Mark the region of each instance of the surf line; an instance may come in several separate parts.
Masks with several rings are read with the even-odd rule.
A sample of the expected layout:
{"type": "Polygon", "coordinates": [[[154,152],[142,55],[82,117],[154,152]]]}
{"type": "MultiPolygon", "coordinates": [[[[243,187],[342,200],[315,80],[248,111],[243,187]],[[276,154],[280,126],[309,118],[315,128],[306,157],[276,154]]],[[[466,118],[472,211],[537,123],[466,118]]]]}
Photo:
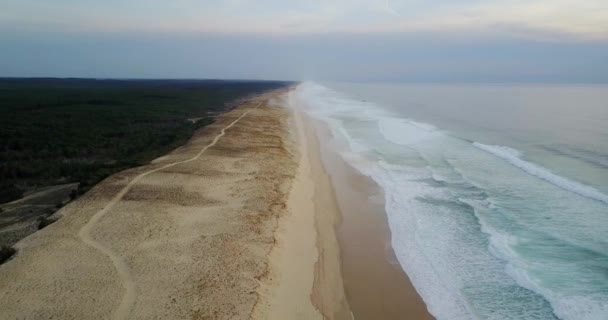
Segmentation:
{"type": "Polygon", "coordinates": [[[146,176],[177,165],[195,161],[207,150],[212,147],[224,136],[226,131],[232,127],[253,110],[248,110],[235,120],[225,127],[221,129],[221,131],[209,144],[204,147],[192,158],[168,164],[163,166],[140,174],[132,180],[101,210],[94,214],[88,222],[80,229],[78,234],[81,240],[86,244],[101,252],[110,258],[119,276],[125,291],[120,304],[113,317],[118,320],[129,319],[136,297],[136,285],[130,273],[129,268],[126,262],[118,253],[114,252],[109,248],[98,242],[92,237],[91,232],[94,227],[101,219],[106,214],[120,201],[133,186],[146,176]]]}

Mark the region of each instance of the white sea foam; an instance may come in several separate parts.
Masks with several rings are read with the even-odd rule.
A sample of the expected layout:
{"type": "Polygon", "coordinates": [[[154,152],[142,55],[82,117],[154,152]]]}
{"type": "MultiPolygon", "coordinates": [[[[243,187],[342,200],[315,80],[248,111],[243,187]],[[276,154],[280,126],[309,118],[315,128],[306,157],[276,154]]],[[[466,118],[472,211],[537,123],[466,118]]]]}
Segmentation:
{"type": "MultiPolygon", "coordinates": [[[[325,122],[330,128],[336,139],[341,139],[349,145],[349,151],[342,152],[341,156],[358,170],[372,179],[385,190],[386,209],[392,236],[392,244],[399,262],[407,272],[410,279],[425,302],[429,310],[437,319],[466,320],[474,318],[465,301],[458,292],[458,285],[454,283],[457,279],[446,276],[441,277],[440,272],[429,266],[435,265],[420,244],[423,239],[418,239],[423,232],[417,230],[419,222],[415,214],[403,215],[404,210],[423,213],[423,208],[417,209],[415,199],[428,194],[431,190],[415,180],[430,177],[430,173],[418,170],[410,171],[399,170],[404,168],[381,161],[371,161],[363,156],[368,148],[360,143],[345,130],[343,121],[339,120],[352,115],[367,119],[373,119],[379,123],[383,122],[384,134],[388,136],[394,133],[393,139],[396,144],[420,142],[435,135],[431,126],[396,119],[394,123],[384,111],[375,106],[344,98],[328,89],[313,83],[304,83],[298,87],[291,102],[296,107],[302,109],[310,115],[325,122]],[[404,125],[409,127],[409,137],[417,135],[417,139],[400,140],[407,137],[399,133],[399,127],[404,125]]],[[[441,226],[434,226],[439,231],[441,226]]]]}
{"type": "Polygon", "coordinates": [[[474,141],[473,145],[478,148],[494,155],[523,170],[528,173],[546,181],[560,188],[580,195],[588,198],[603,202],[608,204],[608,196],[594,188],[558,175],[543,167],[522,159],[520,151],[504,146],[482,144],[474,141]]]}
{"type": "Polygon", "coordinates": [[[397,144],[406,146],[424,142],[437,137],[441,134],[434,126],[427,124],[404,119],[394,118],[381,118],[379,121],[379,128],[382,135],[388,140],[397,144]]]}
{"type": "MultiPolygon", "coordinates": [[[[538,178],[587,198],[572,195],[575,200],[601,207],[608,202],[608,196],[593,188],[557,175],[547,169],[523,159],[520,152],[510,148],[477,143],[471,144],[448,135],[432,125],[418,122],[393,114],[374,104],[350,99],[315,83],[304,83],[296,89],[290,102],[293,106],[326,123],[334,136],[344,148],[334,148],[348,163],[377,182],[384,191],[386,210],[392,239],[391,243],[399,262],[436,319],[462,320],[469,319],[555,319],[553,312],[561,318],[571,320],[593,320],[606,319],[608,304],[601,302],[605,295],[577,295],[552,283],[539,280],[532,269],[540,264],[547,272],[552,268],[559,269],[553,274],[579,275],[580,270],[570,269],[558,260],[554,262],[541,259],[551,258],[552,251],[541,257],[526,256],[525,248],[528,238],[527,221],[519,221],[518,212],[500,211],[507,200],[495,198],[504,190],[516,192],[527,187],[543,185],[535,191],[553,188],[536,180],[538,178]],[[498,186],[493,194],[487,184],[475,185],[466,173],[480,176],[498,186]],[[430,179],[446,183],[437,185],[429,184],[430,179]],[[473,212],[457,203],[467,204],[474,208],[473,212]],[[520,175],[511,165],[523,170],[520,175]],[[502,215],[507,215],[505,220],[498,221],[502,215]],[[602,201],[598,203],[586,198],[602,201]]],[[[531,210],[537,218],[541,212],[534,212],[535,203],[507,203],[523,211],[531,210]]],[[[552,220],[566,215],[557,212],[541,222],[550,226],[552,220]]],[[[541,193],[541,198],[554,199],[554,195],[541,193]]],[[[576,246],[559,250],[577,250],[576,246]]],[[[538,218],[534,222],[534,227],[538,227],[538,218]]]]}
{"type": "Polygon", "coordinates": [[[558,293],[538,285],[538,282],[532,279],[529,274],[520,268],[516,268],[510,265],[507,268],[508,274],[517,281],[518,285],[541,294],[550,302],[554,312],[560,319],[573,320],[606,320],[608,313],[608,304],[605,299],[605,296],[588,294],[586,296],[578,295],[566,295],[558,293]]]}

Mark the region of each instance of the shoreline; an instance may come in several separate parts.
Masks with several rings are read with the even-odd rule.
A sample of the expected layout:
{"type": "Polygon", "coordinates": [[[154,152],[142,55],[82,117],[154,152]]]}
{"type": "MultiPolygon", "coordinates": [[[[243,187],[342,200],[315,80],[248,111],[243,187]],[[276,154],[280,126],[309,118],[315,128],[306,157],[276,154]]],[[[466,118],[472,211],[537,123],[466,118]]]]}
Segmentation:
{"type": "Polygon", "coordinates": [[[269,255],[269,272],[262,280],[259,292],[260,299],[254,310],[253,319],[340,319],[349,320],[353,318],[345,295],[340,266],[339,248],[335,231],[340,215],[329,179],[321,162],[317,139],[303,114],[287,105],[288,101],[283,101],[283,107],[290,110],[292,120],[289,129],[297,145],[298,168],[287,203],[287,213],[280,217],[275,234],[276,243],[269,255]]]}
{"type": "Polygon", "coordinates": [[[160,317],[167,319],[392,319],[397,318],[430,319],[424,305],[391,254],[390,235],[382,205],[369,197],[379,192],[372,182],[324,150],[328,132],[305,113],[289,105],[289,88],[256,96],[219,117],[217,122],[202,129],[183,146],[145,165],[115,174],[57,212],[63,218],[19,242],[17,256],[0,267],[0,309],[13,318],[59,317],[137,319],[160,317]]]}
{"type": "Polygon", "coordinates": [[[328,126],[319,120],[308,117],[309,125],[314,128],[316,134],[313,138],[324,142],[319,145],[319,154],[330,179],[341,221],[336,228],[336,233],[340,247],[341,268],[344,280],[344,288],[355,319],[434,319],[397,259],[391,245],[391,232],[384,206],[384,194],[382,189],[370,178],[362,174],[345,161],[331,149],[330,142],[333,138],[328,126]]]}
{"type": "Polygon", "coordinates": [[[279,226],[276,232],[277,243],[269,255],[270,270],[267,277],[263,279],[260,294],[261,300],[256,310],[254,319],[282,319],[293,318],[295,310],[299,319],[433,319],[425,305],[399,264],[390,244],[390,230],[385,212],[382,191],[371,179],[362,175],[330,150],[324,142],[330,141],[331,135],[325,125],[294,106],[287,106],[293,114],[292,135],[296,136],[299,153],[298,171],[287,204],[287,215],[279,218],[279,226]],[[314,276],[314,285],[300,283],[302,278],[308,279],[314,276]],[[310,240],[310,235],[316,235],[314,248],[310,240]],[[302,298],[309,296],[312,304],[302,298]]]}

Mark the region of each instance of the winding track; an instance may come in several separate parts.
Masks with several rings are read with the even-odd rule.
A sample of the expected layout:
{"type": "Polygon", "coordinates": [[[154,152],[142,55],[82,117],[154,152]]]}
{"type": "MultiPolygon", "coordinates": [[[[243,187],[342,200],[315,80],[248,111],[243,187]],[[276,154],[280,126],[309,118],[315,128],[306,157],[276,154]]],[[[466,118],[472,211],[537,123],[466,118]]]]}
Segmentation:
{"type": "Polygon", "coordinates": [[[191,162],[196,160],[207,150],[215,145],[225,134],[226,130],[233,126],[251,111],[251,110],[245,112],[239,117],[221,130],[221,132],[214,138],[212,142],[204,147],[192,158],[168,164],[158,168],[141,173],[132,180],[101,210],[94,214],[91,218],[80,230],[78,234],[83,242],[101,252],[110,258],[122,282],[125,292],[123,296],[119,307],[115,310],[114,319],[120,320],[129,318],[136,298],[136,286],[126,262],[118,253],[114,252],[109,248],[98,242],[92,237],[91,232],[96,224],[120,201],[131,188],[143,178],[148,175],[180,164],[191,162]]]}

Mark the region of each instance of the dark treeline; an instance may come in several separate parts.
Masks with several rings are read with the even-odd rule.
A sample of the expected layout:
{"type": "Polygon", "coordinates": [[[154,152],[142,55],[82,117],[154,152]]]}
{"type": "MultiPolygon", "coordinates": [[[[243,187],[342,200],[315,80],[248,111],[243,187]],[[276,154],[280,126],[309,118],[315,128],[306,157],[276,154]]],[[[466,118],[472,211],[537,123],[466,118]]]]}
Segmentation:
{"type": "Polygon", "coordinates": [[[193,80],[102,80],[80,79],[0,79],[0,204],[20,198],[24,192],[51,185],[73,182],[81,182],[81,193],[112,173],[145,163],[184,143],[199,128],[212,122],[209,112],[224,111],[227,103],[252,94],[286,85],[279,82],[193,80]],[[190,118],[203,118],[196,123],[186,120],[190,118]]]}

